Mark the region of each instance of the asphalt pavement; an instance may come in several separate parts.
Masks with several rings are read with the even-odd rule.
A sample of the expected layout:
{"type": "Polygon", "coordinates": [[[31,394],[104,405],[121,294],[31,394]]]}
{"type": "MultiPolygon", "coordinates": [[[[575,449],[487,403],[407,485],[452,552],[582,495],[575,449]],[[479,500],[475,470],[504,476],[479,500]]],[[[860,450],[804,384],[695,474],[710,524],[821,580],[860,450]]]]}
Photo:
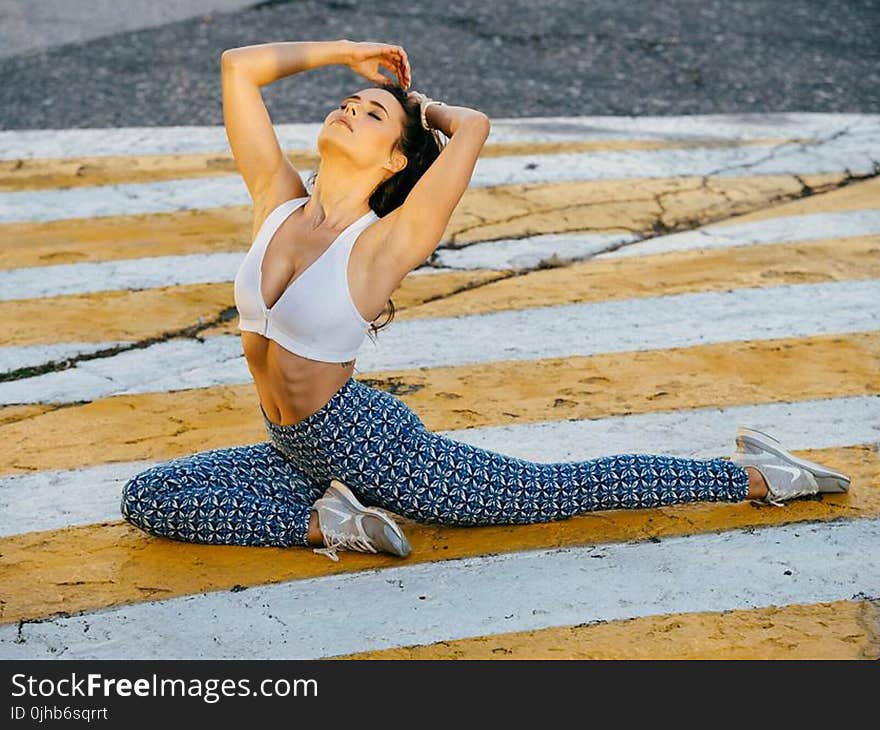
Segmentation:
{"type": "MultiPolygon", "coordinates": [[[[218,58],[225,48],[271,41],[349,39],[397,43],[406,47],[412,63],[413,85],[433,97],[478,108],[495,117],[595,115],[663,115],[793,111],[877,113],[880,109],[880,1],[866,0],[827,3],[814,0],[669,0],[646,2],[555,0],[488,3],[472,0],[440,4],[422,0],[326,1],[267,1],[237,12],[214,11],[161,25],[28,51],[0,60],[0,129],[222,124],[218,58]]],[[[368,82],[342,66],[316,69],[264,88],[267,105],[275,122],[320,122],[336,98],[368,82]]],[[[29,32],[19,17],[16,34],[29,32]]]]}

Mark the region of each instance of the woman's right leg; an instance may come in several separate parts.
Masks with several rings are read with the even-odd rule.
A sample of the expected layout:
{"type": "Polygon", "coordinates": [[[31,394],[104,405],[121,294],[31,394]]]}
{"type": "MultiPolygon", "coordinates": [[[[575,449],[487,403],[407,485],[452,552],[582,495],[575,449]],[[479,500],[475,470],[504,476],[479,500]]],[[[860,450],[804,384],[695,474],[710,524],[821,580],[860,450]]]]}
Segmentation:
{"type": "Polygon", "coordinates": [[[151,533],[183,541],[211,544],[288,547],[307,545],[311,506],[322,494],[328,485],[317,483],[295,468],[268,440],[262,443],[203,451],[158,464],[134,476],[122,488],[121,512],[127,521],[151,533]]]}
{"type": "Polygon", "coordinates": [[[378,507],[417,521],[453,525],[519,524],[559,520],[591,511],[626,508],[651,508],[697,501],[742,501],[749,495],[751,477],[747,470],[727,458],[695,459],[662,454],[621,453],[582,461],[536,462],[474,446],[428,430],[417,414],[397,396],[352,379],[321,410],[296,425],[281,427],[266,425],[275,444],[297,466],[317,480],[339,478],[365,505],[378,507]]]}

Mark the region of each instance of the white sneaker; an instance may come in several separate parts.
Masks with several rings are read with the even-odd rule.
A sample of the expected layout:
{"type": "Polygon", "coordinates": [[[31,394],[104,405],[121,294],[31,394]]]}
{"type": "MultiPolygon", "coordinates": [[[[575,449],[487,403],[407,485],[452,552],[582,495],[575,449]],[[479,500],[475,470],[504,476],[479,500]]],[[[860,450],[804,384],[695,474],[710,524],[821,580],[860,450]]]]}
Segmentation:
{"type": "Polygon", "coordinates": [[[780,441],[766,433],[756,429],[740,426],[737,430],[736,438],[737,452],[744,453],[764,453],[768,452],[790,461],[808,471],[815,477],[819,492],[828,493],[842,493],[848,491],[851,481],[849,476],[824,465],[794,456],[784,448],[780,441]]]}
{"type": "Polygon", "coordinates": [[[848,476],[820,464],[796,457],[786,450],[778,440],[766,433],[746,427],[738,427],[736,436],[737,450],[730,459],[741,466],[752,466],[761,473],[768,485],[768,493],[763,499],[754,501],[781,506],[783,501],[822,492],[847,492],[851,481],[848,476]]]}
{"type": "Polygon", "coordinates": [[[337,479],[331,479],[331,483],[324,495],[315,502],[313,507],[318,513],[319,524],[326,548],[313,548],[315,553],[324,554],[335,561],[339,560],[335,550],[342,548],[356,551],[376,553],[381,550],[401,557],[409,555],[411,549],[406,537],[394,520],[383,510],[362,505],[345,485],[337,479]]]}

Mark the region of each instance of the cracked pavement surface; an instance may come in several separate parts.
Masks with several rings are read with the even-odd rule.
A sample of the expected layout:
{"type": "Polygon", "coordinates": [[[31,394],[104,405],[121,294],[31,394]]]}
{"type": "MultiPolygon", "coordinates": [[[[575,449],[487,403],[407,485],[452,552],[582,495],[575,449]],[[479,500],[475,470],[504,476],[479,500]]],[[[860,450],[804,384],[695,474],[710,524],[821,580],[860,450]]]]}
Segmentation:
{"type": "MultiPolygon", "coordinates": [[[[221,125],[218,55],[225,48],[280,39],[326,39],[334,36],[399,42],[409,50],[416,86],[437,98],[484,109],[492,117],[680,114],[815,111],[877,113],[880,110],[880,65],[876,46],[880,4],[873,0],[846,3],[678,0],[636,6],[605,1],[549,0],[539,4],[518,1],[491,6],[467,0],[448,7],[399,0],[385,2],[261,2],[256,8],[223,15],[221,13],[0,60],[0,129],[102,127],[102,126],[221,125]]],[[[878,174],[877,137],[858,137],[858,126],[841,123],[822,137],[742,149],[740,157],[717,159],[697,170],[675,169],[665,180],[566,180],[549,194],[531,179],[492,187],[473,186],[447,232],[446,240],[425,266],[463,274],[434,287],[400,291],[404,321],[477,295],[487,300],[481,311],[506,310],[504,280],[533,276],[520,292],[549,300],[584,272],[578,262],[797,200],[821,210],[821,196],[855,192],[878,174]],[[629,239],[598,243],[572,257],[553,255],[530,260],[529,265],[453,266],[443,255],[470,254],[476,259],[493,242],[512,248],[541,233],[629,233],[629,239]],[[791,158],[847,159],[832,174],[801,171],[791,158]],[[850,158],[836,157],[829,149],[838,141],[859,149],[868,166],[850,158]],[[736,182],[771,161],[785,161],[783,170],[736,182]],[[561,269],[549,282],[540,269],[561,269]]],[[[53,397],[10,406],[4,416],[11,445],[25,443],[20,425],[31,419],[51,448],[39,444],[40,454],[16,452],[15,466],[39,476],[49,468],[69,469],[59,479],[57,492],[76,494],[77,483],[97,492],[93,463],[80,454],[95,454],[109,465],[129,469],[132,458],[167,458],[170,443],[186,451],[204,447],[243,412],[251,394],[229,373],[242,364],[239,351],[224,346],[218,334],[234,334],[237,314],[229,294],[223,301],[208,286],[189,292],[188,320],[174,322],[153,308],[148,331],[130,330],[89,352],[59,351],[61,356],[0,373],[0,384],[16,387],[17,381],[45,374],[57,378],[53,397]],[[76,400],[82,391],[118,395],[113,410],[87,409],[99,396],[76,400]],[[158,393],[185,385],[169,400],[140,398],[143,383],[153,383],[158,393]],[[87,373],[83,381],[63,380],[77,370],[87,373]],[[164,345],[185,344],[180,358],[164,345]],[[219,373],[229,380],[203,387],[219,373]]],[[[663,415],[663,409],[678,408],[675,421],[658,421],[653,428],[667,436],[686,431],[684,408],[758,401],[784,384],[738,381],[720,365],[732,359],[758,366],[772,362],[785,375],[789,362],[810,360],[816,372],[841,373],[840,384],[817,383],[804,367],[802,381],[793,383],[786,399],[814,397],[874,375],[856,370],[851,352],[863,356],[878,352],[875,339],[864,334],[824,346],[818,334],[779,347],[794,349],[790,360],[762,342],[702,344],[703,362],[669,350],[642,353],[636,358],[598,351],[589,356],[613,378],[584,372],[579,380],[565,358],[543,364],[536,380],[562,385],[547,403],[523,387],[523,402],[480,384],[494,373],[510,384],[521,367],[496,363],[490,373],[474,368],[462,376],[389,369],[363,381],[430,407],[437,427],[488,426],[550,416],[563,424],[611,417],[663,415]],[[705,382],[693,377],[702,368],[711,375],[705,382]]],[[[185,552],[154,575],[136,560],[151,559],[152,546],[131,539],[115,522],[74,526],[77,537],[33,531],[7,545],[7,562],[45,593],[38,609],[0,599],[0,619],[15,623],[9,646],[75,655],[95,637],[112,642],[117,630],[100,615],[80,613],[121,606],[133,615],[147,602],[189,594],[193,587],[262,596],[260,582],[280,577],[237,563],[226,574],[185,552]],[[82,562],[71,544],[102,559],[82,562]]],[[[750,524],[775,519],[749,511],[735,525],[727,513],[590,514],[588,523],[607,538],[660,543],[677,534],[744,526],[749,545],[757,531],[750,524]]],[[[362,81],[341,67],[320,69],[263,90],[275,123],[321,121],[333,99],[362,81]]],[[[746,293],[785,282],[835,280],[792,253],[784,262],[743,251],[736,265],[745,275],[721,283],[746,293]]],[[[683,292],[703,270],[679,255],[678,271],[656,264],[652,279],[630,259],[630,280],[683,292]]],[[[849,502],[811,500],[799,517],[870,516],[878,512],[866,489],[849,502]]],[[[876,471],[872,453],[859,446],[823,447],[865,480],[876,471]]],[[[880,601],[864,598],[865,655],[876,655],[880,601]]],[[[457,543],[441,531],[420,533],[426,549],[437,552],[457,543]]],[[[257,608],[284,635],[290,626],[272,600],[257,608]]],[[[613,262],[599,272],[608,287],[594,299],[615,304],[613,262]]],[[[620,421],[602,434],[603,444],[616,429],[620,451],[636,441],[620,421]]],[[[875,242],[825,257],[866,261],[875,242]]],[[[626,151],[612,158],[615,173],[638,169],[626,151]]],[[[615,546],[601,545],[589,557],[611,563],[615,546]]],[[[564,544],[569,523],[546,528],[551,538],[564,544]]],[[[836,273],[857,290],[863,284],[851,268],[836,273]]],[[[94,308],[94,332],[115,323],[94,308]]],[[[781,617],[750,619],[766,637],[767,622],[783,624],[781,617]]],[[[63,253],[74,259],[94,241],[77,250],[72,242],[63,253]]],[[[27,311],[26,324],[40,322],[38,307],[27,311]]],[[[177,282],[164,291],[174,309],[177,282]]],[[[813,415],[800,416],[805,428],[822,420],[813,415]]],[[[807,613],[803,625],[828,624],[807,613]]],[[[54,293],[41,290],[27,295],[37,301],[54,293]]],[[[743,595],[767,580],[748,580],[743,595]]],[[[75,294],[54,294],[56,307],[75,294]]],[[[709,242],[725,233],[699,231],[709,242]]],[[[785,594],[792,603],[816,598],[785,594]]],[[[144,229],[157,219],[147,210],[144,229]]],[[[663,638],[664,626],[646,630],[663,638]]]]}

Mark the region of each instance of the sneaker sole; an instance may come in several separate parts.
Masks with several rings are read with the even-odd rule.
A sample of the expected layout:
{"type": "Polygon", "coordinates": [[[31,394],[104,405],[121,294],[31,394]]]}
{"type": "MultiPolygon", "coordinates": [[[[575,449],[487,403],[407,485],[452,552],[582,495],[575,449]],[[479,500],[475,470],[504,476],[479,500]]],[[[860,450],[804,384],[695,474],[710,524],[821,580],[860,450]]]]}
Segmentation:
{"type": "Polygon", "coordinates": [[[410,554],[411,548],[405,535],[400,529],[394,520],[382,511],[376,508],[368,507],[361,504],[347,486],[338,480],[332,479],[329,489],[333,490],[338,496],[346,501],[352,509],[362,514],[369,514],[374,515],[380,518],[386,526],[386,531],[389,528],[403,546],[401,551],[393,553],[401,557],[405,557],[410,554]]]}
{"type": "Polygon", "coordinates": [[[851,480],[848,476],[820,464],[796,457],[782,447],[781,442],[769,435],[756,429],[744,427],[737,428],[736,441],[738,445],[757,446],[810,472],[816,479],[819,491],[823,493],[843,493],[848,491],[851,480]]]}

